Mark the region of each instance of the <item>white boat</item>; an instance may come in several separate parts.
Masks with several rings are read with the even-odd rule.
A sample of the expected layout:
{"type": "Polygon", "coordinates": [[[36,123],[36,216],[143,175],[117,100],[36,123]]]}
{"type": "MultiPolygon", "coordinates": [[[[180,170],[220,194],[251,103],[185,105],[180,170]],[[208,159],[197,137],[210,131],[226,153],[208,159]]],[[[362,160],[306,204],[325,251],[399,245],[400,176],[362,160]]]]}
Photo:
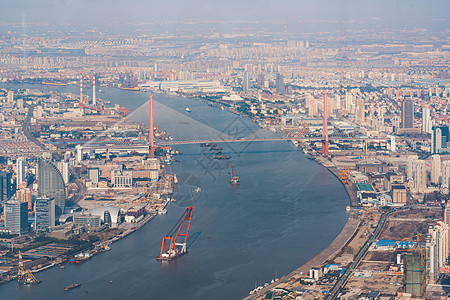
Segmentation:
{"type": "Polygon", "coordinates": [[[167,213],[166,209],[162,209],[158,211],[158,214],[166,214],[167,213]]]}
{"type": "Polygon", "coordinates": [[[186,112],[190,113],[192,111],[188,108],[186,108],[186,112]]]}

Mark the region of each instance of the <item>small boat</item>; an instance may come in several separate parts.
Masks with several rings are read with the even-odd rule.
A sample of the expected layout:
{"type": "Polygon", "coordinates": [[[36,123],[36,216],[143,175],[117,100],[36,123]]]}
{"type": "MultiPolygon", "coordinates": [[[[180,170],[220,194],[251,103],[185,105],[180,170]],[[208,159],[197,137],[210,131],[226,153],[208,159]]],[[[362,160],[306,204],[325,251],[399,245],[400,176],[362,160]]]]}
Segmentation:
{"type": "Polygon", "coordinates": [[[186,108],[186,112],[189,113],[192,111],[188,108],[186,108]]]}
{"type": "Polygon", "coordinates": [[[81,285],[81,283],[77,283],[67,286],[65,286],[64,289],[66,291],[70,291],[68,290],[78,287],[82,286],[81,285]]]}
{"type": "Polygon", "coordinates": [[[62,269],[65,269],[65,266],[62,265],[58,268],[62,269]]]}
{"type": "Polygon", "coordinates": [[[232,156],[224,155],[215,155],[214,154],[213,159],[223,160],[226,159],[230,159],[231,157],[232,156]]]}
{"type": "Polygon", "coordinates": [[[234,186],[236,186],[240,184],[239,179],[239,178],[236,173],[234,166],[232,164],[231,169],[231,173],[230,184],[234,186]]]}

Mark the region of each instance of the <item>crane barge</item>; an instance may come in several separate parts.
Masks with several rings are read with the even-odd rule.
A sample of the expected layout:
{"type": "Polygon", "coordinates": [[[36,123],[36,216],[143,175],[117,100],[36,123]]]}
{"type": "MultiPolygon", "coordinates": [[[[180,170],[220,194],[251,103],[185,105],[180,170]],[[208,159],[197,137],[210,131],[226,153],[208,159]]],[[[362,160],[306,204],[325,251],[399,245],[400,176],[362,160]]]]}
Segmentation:
{"type": "Polygon", "coordinates": [[[160,254],[156,259],[164,261],[170,261],[178,257],[187,253],[186,243],[189,231],[191,221],[193,213],[193,206],[189,206],[179,220],[165,237],[163,237],[160,254]]]}
{"type": "Polygon", "coordinates": [[[239,178],[236,173],[234,166],[232,164],[231,169],[231,173],[230,184],[236,186],[240,184],[239,179],[239,178]]]}

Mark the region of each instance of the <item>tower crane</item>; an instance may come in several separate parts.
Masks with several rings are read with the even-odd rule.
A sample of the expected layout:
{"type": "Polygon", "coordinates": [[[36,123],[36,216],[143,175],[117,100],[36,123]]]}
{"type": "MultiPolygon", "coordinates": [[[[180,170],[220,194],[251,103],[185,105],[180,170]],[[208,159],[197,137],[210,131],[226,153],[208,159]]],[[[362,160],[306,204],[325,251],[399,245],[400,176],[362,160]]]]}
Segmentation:
{"type": "Polygon", "coordinates": [[[186,211],[170,231],[165,237],[163,237],[160,254],[156,259],[169,261],[187,253],[187,249],[186,244],[193,213],[193,206],[191,206],[186,209],[186,211]],[[177,240],[181,237],[180,241],[177,240]]]}

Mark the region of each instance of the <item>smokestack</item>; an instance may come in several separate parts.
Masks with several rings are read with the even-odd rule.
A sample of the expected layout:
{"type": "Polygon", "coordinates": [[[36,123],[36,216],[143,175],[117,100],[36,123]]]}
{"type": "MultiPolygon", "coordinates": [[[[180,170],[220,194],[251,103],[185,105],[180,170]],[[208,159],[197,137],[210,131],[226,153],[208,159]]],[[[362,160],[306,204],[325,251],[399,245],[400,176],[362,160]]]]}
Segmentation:
{"type": "Polygon", "coordinates": [[[96,104],[96,77],[94,74],[93,85],[93,106],[97,105],[96,104]]]}

